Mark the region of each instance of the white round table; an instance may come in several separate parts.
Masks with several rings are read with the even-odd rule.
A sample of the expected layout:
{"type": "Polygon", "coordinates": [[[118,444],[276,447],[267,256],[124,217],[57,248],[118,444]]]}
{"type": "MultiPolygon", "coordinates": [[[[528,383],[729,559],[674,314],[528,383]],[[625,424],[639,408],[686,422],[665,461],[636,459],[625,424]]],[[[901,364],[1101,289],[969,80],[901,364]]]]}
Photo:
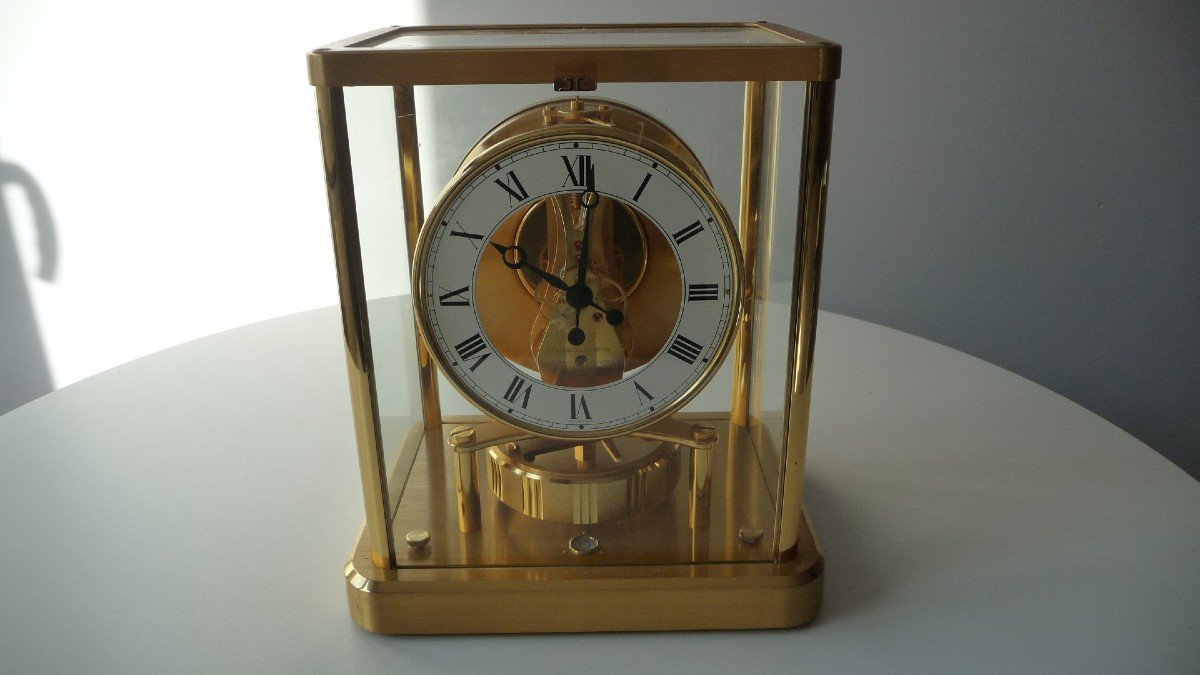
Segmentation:
{"type": "Polygon", "coordinates": [[[827,560],[824,607],[817,621],[802,629],[752,632],[422,637],[377,636],[355,627],[348,614],[341,572],[363,514],[337,313],[331,307],[246,326],[148,356],[57,391],[0,418],[0,672],[279,672],[283,671],[610,672],[1200,672],[1200,484],[1147,447],[1097,416],[1027,380],[951,349],[876,325],[825,312],[820,317],[806,500],[827,560]]]}

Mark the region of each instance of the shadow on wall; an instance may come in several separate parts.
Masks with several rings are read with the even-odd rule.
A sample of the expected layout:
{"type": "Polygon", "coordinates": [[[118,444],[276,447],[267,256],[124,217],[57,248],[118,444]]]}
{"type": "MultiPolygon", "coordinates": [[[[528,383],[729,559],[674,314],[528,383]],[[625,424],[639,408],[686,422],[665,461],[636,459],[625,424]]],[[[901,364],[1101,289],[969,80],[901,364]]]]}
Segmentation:
{"type": "Polygon", "coordinates": [[[38,276],[45,281],[53,281],[56,274],[58,251],[56,232],[48,204],[38,184],[25,169],[0,157],[0,415],[52,391],[54,387],[34,314],[32,300],[18,253],[14,219],[8,199],[24,199],[31,211],[38,251],[38,276]]]}

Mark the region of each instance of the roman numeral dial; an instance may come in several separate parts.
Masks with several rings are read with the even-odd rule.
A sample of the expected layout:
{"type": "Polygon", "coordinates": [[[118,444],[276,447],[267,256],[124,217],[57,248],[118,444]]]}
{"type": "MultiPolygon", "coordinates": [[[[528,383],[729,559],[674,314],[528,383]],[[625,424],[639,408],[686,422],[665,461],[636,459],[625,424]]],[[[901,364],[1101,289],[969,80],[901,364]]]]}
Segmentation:
{"type": "Polygon", "coordinates": [[[562,125],[561,133],[551,126],[521,143],[501,141],[473,156],[431,209],[413,255],[413,297],[419,329],[440,371],[473,406],[509,426],[560,439],[598,439],[627,433],[675,412],[711,378],[730,344],[741,297],[741,260],[731,223],[702,173],[689,174],[662,152],[653,154],[601,126],[562,125]],[[586,259],[588,272],[580,275],[578,266],[586,259]]]}

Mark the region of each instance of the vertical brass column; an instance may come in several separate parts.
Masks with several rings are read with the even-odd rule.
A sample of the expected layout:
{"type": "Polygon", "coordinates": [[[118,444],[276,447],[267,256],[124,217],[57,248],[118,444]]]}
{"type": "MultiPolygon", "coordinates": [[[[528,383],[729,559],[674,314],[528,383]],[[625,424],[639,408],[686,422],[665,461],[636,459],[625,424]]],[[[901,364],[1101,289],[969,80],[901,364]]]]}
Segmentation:
{"type": "Polygon", "coordinates": [[[461,426],[453,429],[450,434],[449,441],[454,451],[456,493],[460,531],[464,533],[478,531],[481,526],[481,513],[477,453],[475,447],[477,437],[476,430],[469,426],[461,426]]]}
{"type": "Polygon", "coordinates": [[[793,365],[787,383],[788,401],[784,423],[784,452],[780,469],[779,490],[781,496],[776,553],[780,561],[793,556],[804,520],[802,492],[806,457],[812,384],[812,371],[819,292],[819,280],[826,204],[835,83],[831,80],[806,84],[798,225],[795,266],[793,276],[788,363],[793,365]]]}
{"type": "Polygon", "coordinates": [[[763,193],[763,171],[764,83],[760,81],[748,81],[745,86],[742,159],[739,216],[739,237],[744,263],[743,296],[734,340],[733,361],[733,390],[731,400],[731,422],[741,426],[749,425],[750,415],[753,358],[755,349],[753,323],[758,264],[760,207],[763,193]]]}
{"type": "Polygon", "coordinates": [[[366,526],[373,563],[379,567],[392,567],[394,549],[385,509],[389,502],[379,429],[371,346],[358,226],[348,141],[344,95],[341,87],[316,86],[316,96],[339,289],[350,392],[366,515],[366,526]]]}
{"type": "Polygon", "coordinates": [[[691,430],[692,441],[696,441],[691,448],[691,458],[689,500],[689,526],[694,529],[706,527],[708,523],[708,513],[711,502],[711,478],[712,452],[718,438],[717,432],[713,427],[705,425],[694,425],[691,430]]]}
{"type": "MultiPolygon", "coordinates": [[[[423,199],[413,86],[395,86],[393,90],[397,137],[401,175],[401,187],[408,256],[411,264],[424,217],[423,199]]],[[[414,330],[418,363],[418,372],[426,445],[431,453],[440,453],[442,446],[440,404],[436,368],[427,345],[419,330],[414,330]]],[[[411,289],[415,294],[419,289],[411,289]]]]}

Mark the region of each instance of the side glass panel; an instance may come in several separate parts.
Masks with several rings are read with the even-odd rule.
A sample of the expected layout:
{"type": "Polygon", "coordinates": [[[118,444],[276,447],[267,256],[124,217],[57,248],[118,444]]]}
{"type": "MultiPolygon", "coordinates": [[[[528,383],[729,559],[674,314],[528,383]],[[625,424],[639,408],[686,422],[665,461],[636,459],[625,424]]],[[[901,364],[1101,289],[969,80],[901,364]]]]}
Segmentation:
{"type": "Polygon", "coordinates": [[[790,324],[792,280],[797,261],[796,242],[803,119],[804,83],[767,82],[764,87],[763,189],[758,208],[760,218],[758,267],[754,272],[754,291],[751,315],[759,340],[752,357],[751,378],[754,383],[750,403],[750,434],[772,497],[777,507],[781,501],[780,470],[787,459],[783,452],[784,421],[788,406],[788,370],[786,357],[793,335],[790,324]]]}
{"type": "Polygon", "coordinates": [[[366,293],[381,447],[386,475],[386,513],[391,514],[401,495],[421,432],[421,414],[414,329],[410,291],[408,254],[404,228],[400,170],[392,91],[391,87],[354,87],[345,89],[348,133],[366,293]]]}

